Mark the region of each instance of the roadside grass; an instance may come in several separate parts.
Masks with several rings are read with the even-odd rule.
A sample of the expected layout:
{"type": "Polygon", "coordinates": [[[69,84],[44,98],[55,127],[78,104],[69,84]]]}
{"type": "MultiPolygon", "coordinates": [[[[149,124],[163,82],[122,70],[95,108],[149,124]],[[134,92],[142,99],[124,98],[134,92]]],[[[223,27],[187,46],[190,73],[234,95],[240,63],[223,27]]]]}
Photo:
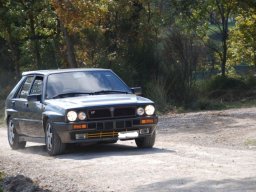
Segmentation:
{"type": "Polygon", "coordinates": [[[250,146],[256,146],[256,139],[246,139],[245,144],[245,145],[250,146]]]}
{"type": "Polygon", "coordinates": [[[245,145],[249,147],[256,147],[256,139],[248,139],[245,141],[245,145]]]}
{"type": "Polygon", "coordinates": [[[4,100],[0,100],[0,128],[4,126],[4,100]]]}
{"type": "Polygon", "coordinates": [[[254,99],[242,99],[238,101],[232,101],[228,102],[226,101],[222,101],[206,99],[200,99],[191,104],[187,107],[179,106],[170,106],[168,111],[163,112],[157,111],[160,115],[164,114],[173,113],[180,113],[195,112],[202,111],[221,110],[232,109],[245,108],[256,107],[256,98],[252,98],[254,99]]]}
{"type": "Polygon", "coordinates": [[[225,107],[226,109],[239,108],[245,108],[252,107],[256,107],[256,97],[255,99],[251,99],[249,100],[243,99],[240,101],[233,102],[229,102],[225,103],[225,107]]]}

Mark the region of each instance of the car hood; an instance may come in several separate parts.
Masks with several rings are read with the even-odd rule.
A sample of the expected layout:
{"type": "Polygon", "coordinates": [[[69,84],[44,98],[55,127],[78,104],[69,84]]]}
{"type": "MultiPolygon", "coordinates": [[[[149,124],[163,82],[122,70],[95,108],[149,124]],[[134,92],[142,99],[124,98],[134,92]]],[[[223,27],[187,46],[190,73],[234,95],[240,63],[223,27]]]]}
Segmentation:
{"type": "Polygon", "coordinates": [[[130,105],[135,104],[133,105],[146,104],[150,104],[154,103],[150,100],[146,98],[134,95],[135,94],[111,94],[107,95],[90,95],[86,96],[72,97],[57,99],[50,99],[45,101],[46,105],[49,105],[64,109],[78,108],[87,107],[108,106],[115,105],[130,105]]]}

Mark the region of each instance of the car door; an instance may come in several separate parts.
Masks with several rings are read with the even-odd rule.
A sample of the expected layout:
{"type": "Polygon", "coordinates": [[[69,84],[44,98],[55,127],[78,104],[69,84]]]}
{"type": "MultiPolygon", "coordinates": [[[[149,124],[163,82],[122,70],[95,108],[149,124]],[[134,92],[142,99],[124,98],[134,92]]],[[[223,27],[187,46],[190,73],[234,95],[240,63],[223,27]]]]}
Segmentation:
{"type": "MultiPolygon", "coordinates": [[[[27,112],[27,118],[25,122],[26,128],[27,132],[28,131],[30,136],[35,137],[44,137],[44,132],[42,119],[43,105],[41,99],[39,100],[30,100],[32,101],[27,100],[27,106],[26,104],[27,109],[26,114],[27,112]]],[[[38,98],[42,98],[43,81],[43,77],[41,76],[35,76],[35,77],[30,90],[28,96],[35,95],[33,96],[38,96],[38,98]]]]}
{"type": "Polygon", "coordinates": [[[20,134],[25,135],[29,135],[29,132],[26,126],[26,122],[29,117],[28,115],[28,111],[27,104],[28,104],[27,97],[29,93],[30,89],[34,79],[34,76],[27,76],[18,92],[14,97],[11,102],[12,102],[13,109],[17,111],[14,117],[15,124],[17,125],[18,129],[20,134]]]}

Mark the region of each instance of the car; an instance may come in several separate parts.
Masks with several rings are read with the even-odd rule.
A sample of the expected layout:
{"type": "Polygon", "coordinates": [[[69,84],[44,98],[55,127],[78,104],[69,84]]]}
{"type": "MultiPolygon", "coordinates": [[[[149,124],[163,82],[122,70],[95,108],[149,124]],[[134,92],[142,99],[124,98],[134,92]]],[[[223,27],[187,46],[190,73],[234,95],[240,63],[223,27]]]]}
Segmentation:
{"type": "Polygon", "coordinates": [[[5,105],[5,118],[7,125],[8,142],[12,149],[20,149],[25,148],[27,142],[45,143],[47,152],[51,156],[63,154],[67,145],[73,143],[114,143],[120,140],[134,140],[138,148],[153,148],[156,136],[156,126],[158,122],[158,116],[156,115],[154,102],[146,98],[141,96],[141,87],[129,88],[111,69],[90,69],[82,68],[80,69],[64,69],[46,70],[30,71],[22,73],[22,77],[7,97],[5,105]]]}

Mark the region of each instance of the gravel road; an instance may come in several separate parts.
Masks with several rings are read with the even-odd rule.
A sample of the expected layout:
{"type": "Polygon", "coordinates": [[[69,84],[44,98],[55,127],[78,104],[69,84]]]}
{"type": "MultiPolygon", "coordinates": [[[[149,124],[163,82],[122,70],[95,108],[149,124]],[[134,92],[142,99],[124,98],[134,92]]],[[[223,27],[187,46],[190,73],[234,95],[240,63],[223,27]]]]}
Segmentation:
{"type": "Polygon", "coordinates": [[[68,148],[68,153],[57,157],[49,157],[44,150],[44,145],[41,145],[29,143],[25,150],[12,151],[7,143],[6,132],[6,128],[0,128],[0,170],[11,175],[21,174],[32,179],[35,182],[43,189],[47,189],[51,191],[93,191],[97,192],[102,191],[119,191],[128,192],[132,191],[137,192],[145,191],[176,192],[209,192],[213,191],[238,192],[256,192],[256,108],[248,108],[244,109],[180,114],[171,114],[160,117],[160,121],[158,127],[158,133],[156,143],[154,149],[137,149],[134,141],[119,142],[116,144],[85,146],[73,146],[68,148]]]}

